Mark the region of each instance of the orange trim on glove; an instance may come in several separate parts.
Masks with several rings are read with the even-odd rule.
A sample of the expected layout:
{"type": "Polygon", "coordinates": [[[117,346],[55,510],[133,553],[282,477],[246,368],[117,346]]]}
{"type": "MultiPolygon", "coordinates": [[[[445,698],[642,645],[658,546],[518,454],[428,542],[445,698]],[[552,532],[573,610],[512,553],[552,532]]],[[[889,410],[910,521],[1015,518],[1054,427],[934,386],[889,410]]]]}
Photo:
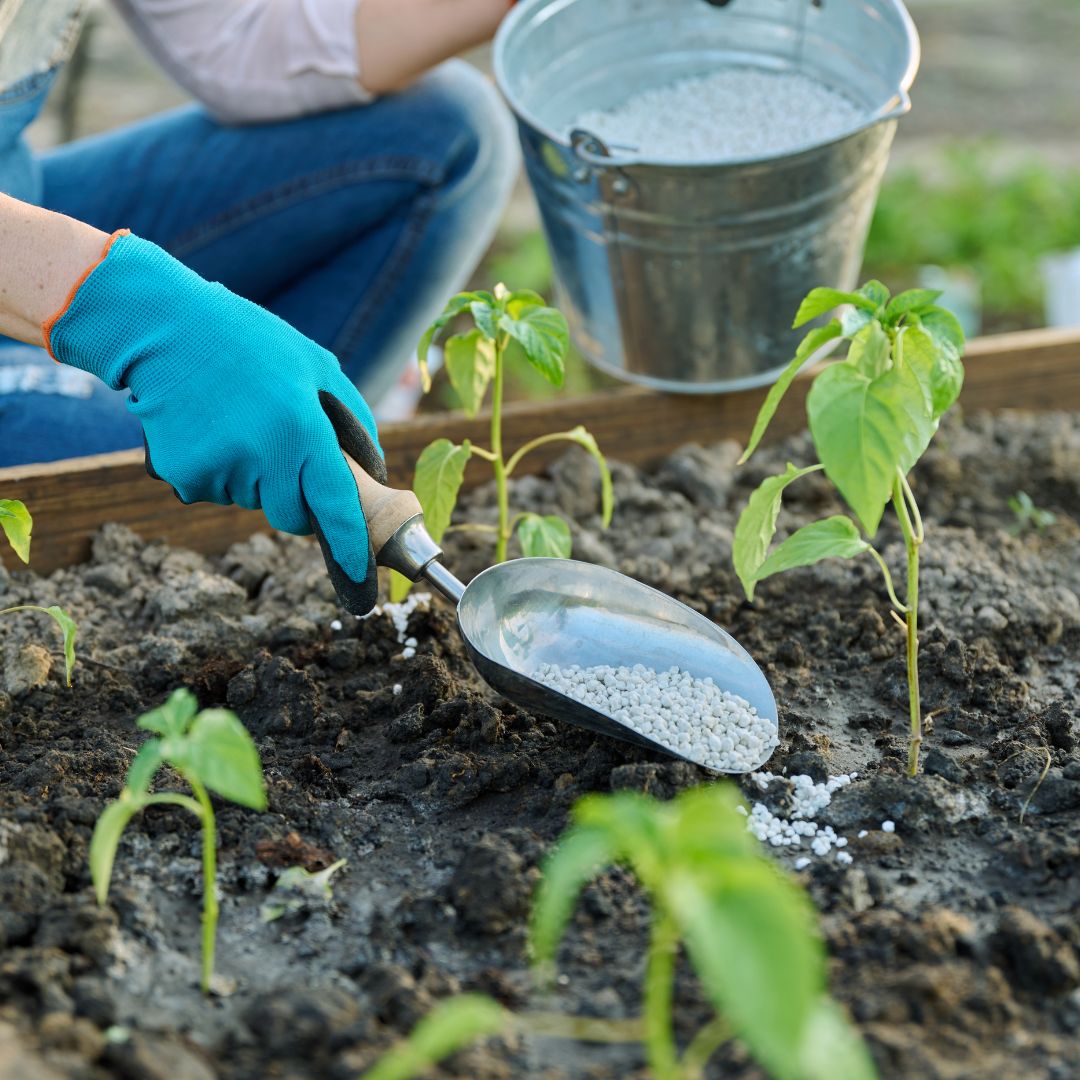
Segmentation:
{"type": "Polygon", "coordinates": [[[50,338],[52,330],[57,322],[67,311],[74,299],[78,291],[90,275],[105,259],[108,255],[112,245],[119,237],[131,234],[129,229],[119,229],[108,238],[99,258],[89,266],[73,285],[62,306],[48,319],[42,323],[42,334],[45,349],[54,361],[59,362],[52,351],[50,338]]]}

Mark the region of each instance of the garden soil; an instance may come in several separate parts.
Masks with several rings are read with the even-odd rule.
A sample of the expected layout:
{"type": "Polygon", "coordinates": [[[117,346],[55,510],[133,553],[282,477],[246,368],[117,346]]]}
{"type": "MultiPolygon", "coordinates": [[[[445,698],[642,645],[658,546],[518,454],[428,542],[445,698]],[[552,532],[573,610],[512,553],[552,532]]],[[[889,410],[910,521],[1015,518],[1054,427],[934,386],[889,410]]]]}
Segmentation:
{"type": "MultiPolygon", "coordinates": [[[[582,794],[627,789],[665,797],[711,778],[700,769],[522,712],[485,689],[470,666],[442,602],[411,615],[418,655],[406,660],[389,616],[339,619],[317,550],[304,539],[256,537],[214,560],[151,543],[110,525],[96,537],[90,563],[41,579],[25,572],[0,577],[0,604],[63,603],[80,621],[80,658],[73,689],[65,688],[51,623],[25,614],[0,621],[4,690],[0,695],[0,1077],[171,1080],[355,1077],[441,999],[464,989],[488,992],[509,1006],[622,1018],[639,1010],[648,904],[628,872],[612,868],[585,889],[563,948],[557,986],[543,995],[530,985],[525,926],[539,864],[582,794]],[[120,848],[108,906],[93,902],[86,852],[95,817],[116,794],[142,737],[134,720],[179,685],[193,688],[202,704],[233,707],[257,739],[270,788],[267,814],[221,805],[219,991],[207,1000],[198,995],[199,831],[181,809],[155,808],[134,819],[120,848]],[[340,858],[332,897],[291,895],[284,916],[265,922],[260,913],[285,866],[323,867],[340,858]]],[[[519,507],[575,515],[575,551],[671,593],[732,631],[766,670],[780,705],[781,745],[766,768],[777,774],[860,774],[817,819],[849,838],[850,867],[825,856],[798,874],[820,909],[834,991],[866,1034],[884,1077],[916,1080],[1066,1080],[1080,1075],[1080,776],[1076,693],[1080,639],[1080,417],[1014,414],[947,424],[914,476],[927,521],[921,673],[929,729],[920,778],[904,778],[906,689],[902,647],[873,561],[829,562],[764,583],[753,607],[744,602],[730,562],[732,526],[751,489],[768,473],[812,458],[806,435],[764,450],[738,471],[734,444],[684,448],[651,473],[615,467],[618,506],[611,531],[600,531],[594,466],[576,451],[514,490],[519,507]],[[1017,534],[1007,499],[1024,489],[1057,523],[1017,534]]],[[[439,1077],[644,1078],[639,1050],[516,1037],[470,1048],[437,1071],[439,1077]]],[[[840,510],[824,480],[812,475],[788,490],[782,530],[840,510]]],[[[685,1039],[709,1014],[691,971],[678,979],[678,1033],[685,1039]]],[[[449,542],[448,562],[467,577],[490,557],[474,533],[449,542]]],[[[761,1077],[737,1043],[715,1058],[710,1077],[761,1077]]],[[[747,797],[780,808],[786,785],[743,781],[747,797]]],[[[890,522],[878,540],[899,580],[904,552],[890,522]]],[[[491,494],[482,490],[465,500],[464,517],[492,520],[491,494]]]]}

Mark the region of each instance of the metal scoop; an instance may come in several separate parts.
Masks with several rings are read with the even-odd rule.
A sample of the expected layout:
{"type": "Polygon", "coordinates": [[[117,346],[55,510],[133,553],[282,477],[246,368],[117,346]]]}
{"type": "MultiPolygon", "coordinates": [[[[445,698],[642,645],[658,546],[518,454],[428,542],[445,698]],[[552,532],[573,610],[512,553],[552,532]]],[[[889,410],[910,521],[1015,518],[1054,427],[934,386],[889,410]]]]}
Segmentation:
{"type": "MultiPolygon", "coordinates": [[[[422,510],[414,494],[381,485],[350,459],[378,564],[396,570],[414,582],[423,579],[456,607],[459,632],[479,673],[491,687],[516,704],[587,729],[676,757],[685,757],[678,750],[643,735],[613,717],[577,701],[540,681],[535,672],[546,663],[560,667],[640,664],[659,672],[675,666],[697,678],[711,677],[717,686],[742,697],[777,729],[777,707],[764,673],[737,641],[705,617],[663,593],[612,570],[578,561],[549,558],[523,558],[491,566],[465,585],[438,561],[442,553],[425,528],[422,510]]],[[[752,768],[759,768],[772,753],[775,741],[752,768]]]]}

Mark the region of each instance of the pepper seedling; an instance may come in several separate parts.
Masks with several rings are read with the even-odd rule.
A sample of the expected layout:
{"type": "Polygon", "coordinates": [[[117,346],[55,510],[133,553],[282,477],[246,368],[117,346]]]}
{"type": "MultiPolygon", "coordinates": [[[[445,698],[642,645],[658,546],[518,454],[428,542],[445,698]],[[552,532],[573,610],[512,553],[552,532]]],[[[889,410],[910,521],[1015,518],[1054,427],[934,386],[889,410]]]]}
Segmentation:
{"type": "Polygon", "coordinates": [[[203,899],[201,989],[208,994],[213,973],[218,907],[216,892],[216,826],[209,791],[244,807],[266,810],[266,791],[260,760],[254,741],[233,711],[217,708],[199,711],[195,696],[187,689],[178,689],[159,707],[140,716],[138,726],[155,734],[142,745],[129,767],[126,782],[119,798],[104,809],[94,828],[89,851],[90,869],[98,903],[106,903],[116,853],[123,831],[137,812],[155,805],[176,805],[191,812],[202,826],[203,899]],[[187,783],[195,797],[175,792],[150,793],[151,782],[162,765],[171,765],[187,783]]]}
{"type": "Polygon", "coordinates": [[[652,903],[652,929],[645,969],[643,1015],[625,1020],[533,1012],[516,1014],[477,994],[448,1000],[418,1025],[410,1039],[375,1065],[362,1080],[406,1080],[476,1038],[510,1032],[602,1042],[642,1042],[654,1080],[701,1080],[714,1053],[733,1038],[740,1038],[757,1062],[776,1080],[873,1080],[877,1074],[864,1042],[826,990],[824,949],[814,926],[814,912],[806,893],[768,858],[747,829],[737,789],[728,783],[687,790],[668,803],[635,793],[587,796],[574,806],[572,824],[546,861],[531,917],[531,948],[541,984],[550,984],[556,953],[582,887],[611,863],[630,868],[652,903]],[[716,1013],[679,1053],[673,1023],[676,960],[681,943],[716,1013]]]}
{"type": "Polygon", "coordinates": [[[940,292],[915,288],[893,297],[882,283],[872,280],[853,293],[824,288],[813,289],[800,306],[793,325],[798,328],[840,306],[851,305],[840,317],[809,331],[762,406],[740,464],[753,454],[788,387],[804,364],[826,343],[842,338],[851,342],[845,359],[826,366],[813,380],[806,401],[809,428],[820,462],[800,469],[789,463],[784,474],[766,479],[754,492],[738,521],[733,542],[733,562],[748,599],[752,601],[757,583],[777,573],[832,557],[850,558],[866,553],[880,565],[894,618],[905,631],[910,728],[908,774],[916,776],[923,732],[918,669],[919,551],[926,537],[922,517],[907,477],[938,430],[940,419],[955,402],[962,388],[964,334],[954,314],[936,304],[940,292]],[[784,490],[799,478],[823,469],[855,516],[835,515],[802,527],[771,549],[784,490]],[[906,600],[898,599],[887,563],[871,543],[890,501],[904,540],[907,562],[906,600]]]}
{"type": "Polygon", "coordinates": [[[1008,507],[1013,513],[1016,520],[1012,530],[1013,535],[1019,535],[1029,528],[1033,528],[1040,533],[1056,523],[1057,517],[1054,513],[1036,506],[1030,496],[1025,491],[1018,491],[1015,496],[1010,497],[1007,502],[1008,507]]]}
{"type": "MultiPolygon", "coordinates": [[[[32,528],[32,517],[24,504],[19,500],[0,499],[0,524],[13,550],[23,563],[29,563],[32,528]]],[[[63,638],[66,683],[69,688],[72,684],[72,676],[76,661],[75,644],[77,633],[77,624],[63,608],[55,605],[47,607],[36,605],[17,605],[0,610],[0,615],[26,611],[43,613],[51,617],[60,628],[63,638]]]]}
{"type": "MultiPolygon", "coordinates": [[[[458,525],[469,531],[494,534],[496,562],[506,561],[510,539],[515,533],[524,556],[570,557],[572,546],[569,524],[559,515],[510,514],[508,481],[524,457],[537,448],[561,441],[583,447],[596,461],[600,471],[602,520],[605,528],[610,524],[614,503],[611,473],[594,437],[582,426],[533,438],[507,457],[503,449],[503,371],[508,357],[520,356],[554,386],[562,386],[570,335],[564,316],[531,290],[509,291],[501,284],[492,291],[464,292],[453,297],[422,337],[418,347],[418,358],[425,392],[432,387],[427,362],[428,351],[446,325],[462,314],[471,317],[473,329],[447,338],[444,348],[446,371],[464,410],[471,418],[479,412],[490,386],[492,393],[489,449],[465,441],[457,445],[445,437],[434,441],[422,452],[415,467],[414,490],[424,511],[426,527],[437,543],[448,530],[468,462],[475,456],[491,463],[497,491],[498,525],[458,525]]],[[[399,600],[404,593],[396,577],[392,599],[399,600]]]]}

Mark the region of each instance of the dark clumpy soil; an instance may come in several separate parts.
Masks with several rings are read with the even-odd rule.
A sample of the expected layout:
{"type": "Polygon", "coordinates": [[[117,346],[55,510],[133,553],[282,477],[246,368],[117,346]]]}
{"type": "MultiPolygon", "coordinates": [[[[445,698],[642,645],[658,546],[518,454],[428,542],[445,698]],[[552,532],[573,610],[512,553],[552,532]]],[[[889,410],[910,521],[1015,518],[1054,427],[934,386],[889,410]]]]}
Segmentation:
{"type": "MultiPolygon", "coordinates": [[[[42,578],[0,575],[0,604],[64,602],[81,622],[81,657],[75,689],[64,689],[48,626],[28,615],[0,622],[5,690],[0,691],[0,1077],[197,1079],[352,1078],[444,996],[475,988],[515,1007],[539,1003],[529,981],[524,927],[539,862],[582,793],[634,788],[665,797],[709,777],[700,770],[524,713],[486,691],[467,662],[447,609],[438,604],[411,617],[418,655],[406,661],[387,615],[331,626],[338,613],[316,549],[304,540],[256,537],[215,561],[141,540],[113,526],[98,535],[90,564],[42,578]],[[197,994],[198,832],[182,812],[159,808],[137,817],[122,844],[108,907],[94,905],[85,858],[91,828],[105,801],[116,796],[142,736],[133,719],[184,684],[205,704],[233,707],[257,738],[270,787],[268,814],[221,806],[221,995],[205,1001],[197,994]],[[262,922],[258,911],[284,866],[320,869],[343,857],[332,903],[313,900],[278,921],[262,922]]],[[[901,648],[872,562],[830,562],[765,583],[754,608],[744,603],[730,566],[731,527],[749,492],[766,473],[810,454],[805,436],[764,452],[736,472],[734,445],[683,449],[650,475],[618,467],[615,528],[599,532],[594,471],[576,455],[516,487],[518,505],[576,514],[576,552],[667,590],[731,630],[766,669],[781,707],[781,745],[768,767],[773,773],[860,774],[818,819],[850,838],[851,867],[820,858],[801,874],[821,911],[835,990],[867,1035],[884,1077],[1061,1080],[1080,1075],[1080,772],[1076,694],[1080,614],[1080,417],[1011,415],[948,425],[915,475],[930,534],[924,558],[923,694],[932,721],[920,780],[905,780],[905,683],[901,648]],[[1007,499],[1021,488],[1058,519],[1048,530],[1014,535],[1007,499]]],[[[544,1006],[612,1018],[637,1012],[647,907],[632,878],[615,868],[586,888],[561,958],[561,984],[544,1006]]],[[[637,1051],[510,1039],[462,1052],[439,1075],[478,1078],[643,1076],[637,1051]]],[[[782,528],[840,509],[815,475],[791,488],[782,528]]],[[[679,986],[680,1031],[690,1031],[706,1008],[688,972],[679,986]]],[[[710,1076],[760,1077],[736,1045],[719,1054],[710,1076]]],[[[488,553],[462,540],[448,558],[464,575],[481,567],[488,553]]],[[[896,571],[903,551],[889,524],[879,540],[896,571]]],[[[490,519],[490,497],[479,492],[465,509],[490,519]]]]}

